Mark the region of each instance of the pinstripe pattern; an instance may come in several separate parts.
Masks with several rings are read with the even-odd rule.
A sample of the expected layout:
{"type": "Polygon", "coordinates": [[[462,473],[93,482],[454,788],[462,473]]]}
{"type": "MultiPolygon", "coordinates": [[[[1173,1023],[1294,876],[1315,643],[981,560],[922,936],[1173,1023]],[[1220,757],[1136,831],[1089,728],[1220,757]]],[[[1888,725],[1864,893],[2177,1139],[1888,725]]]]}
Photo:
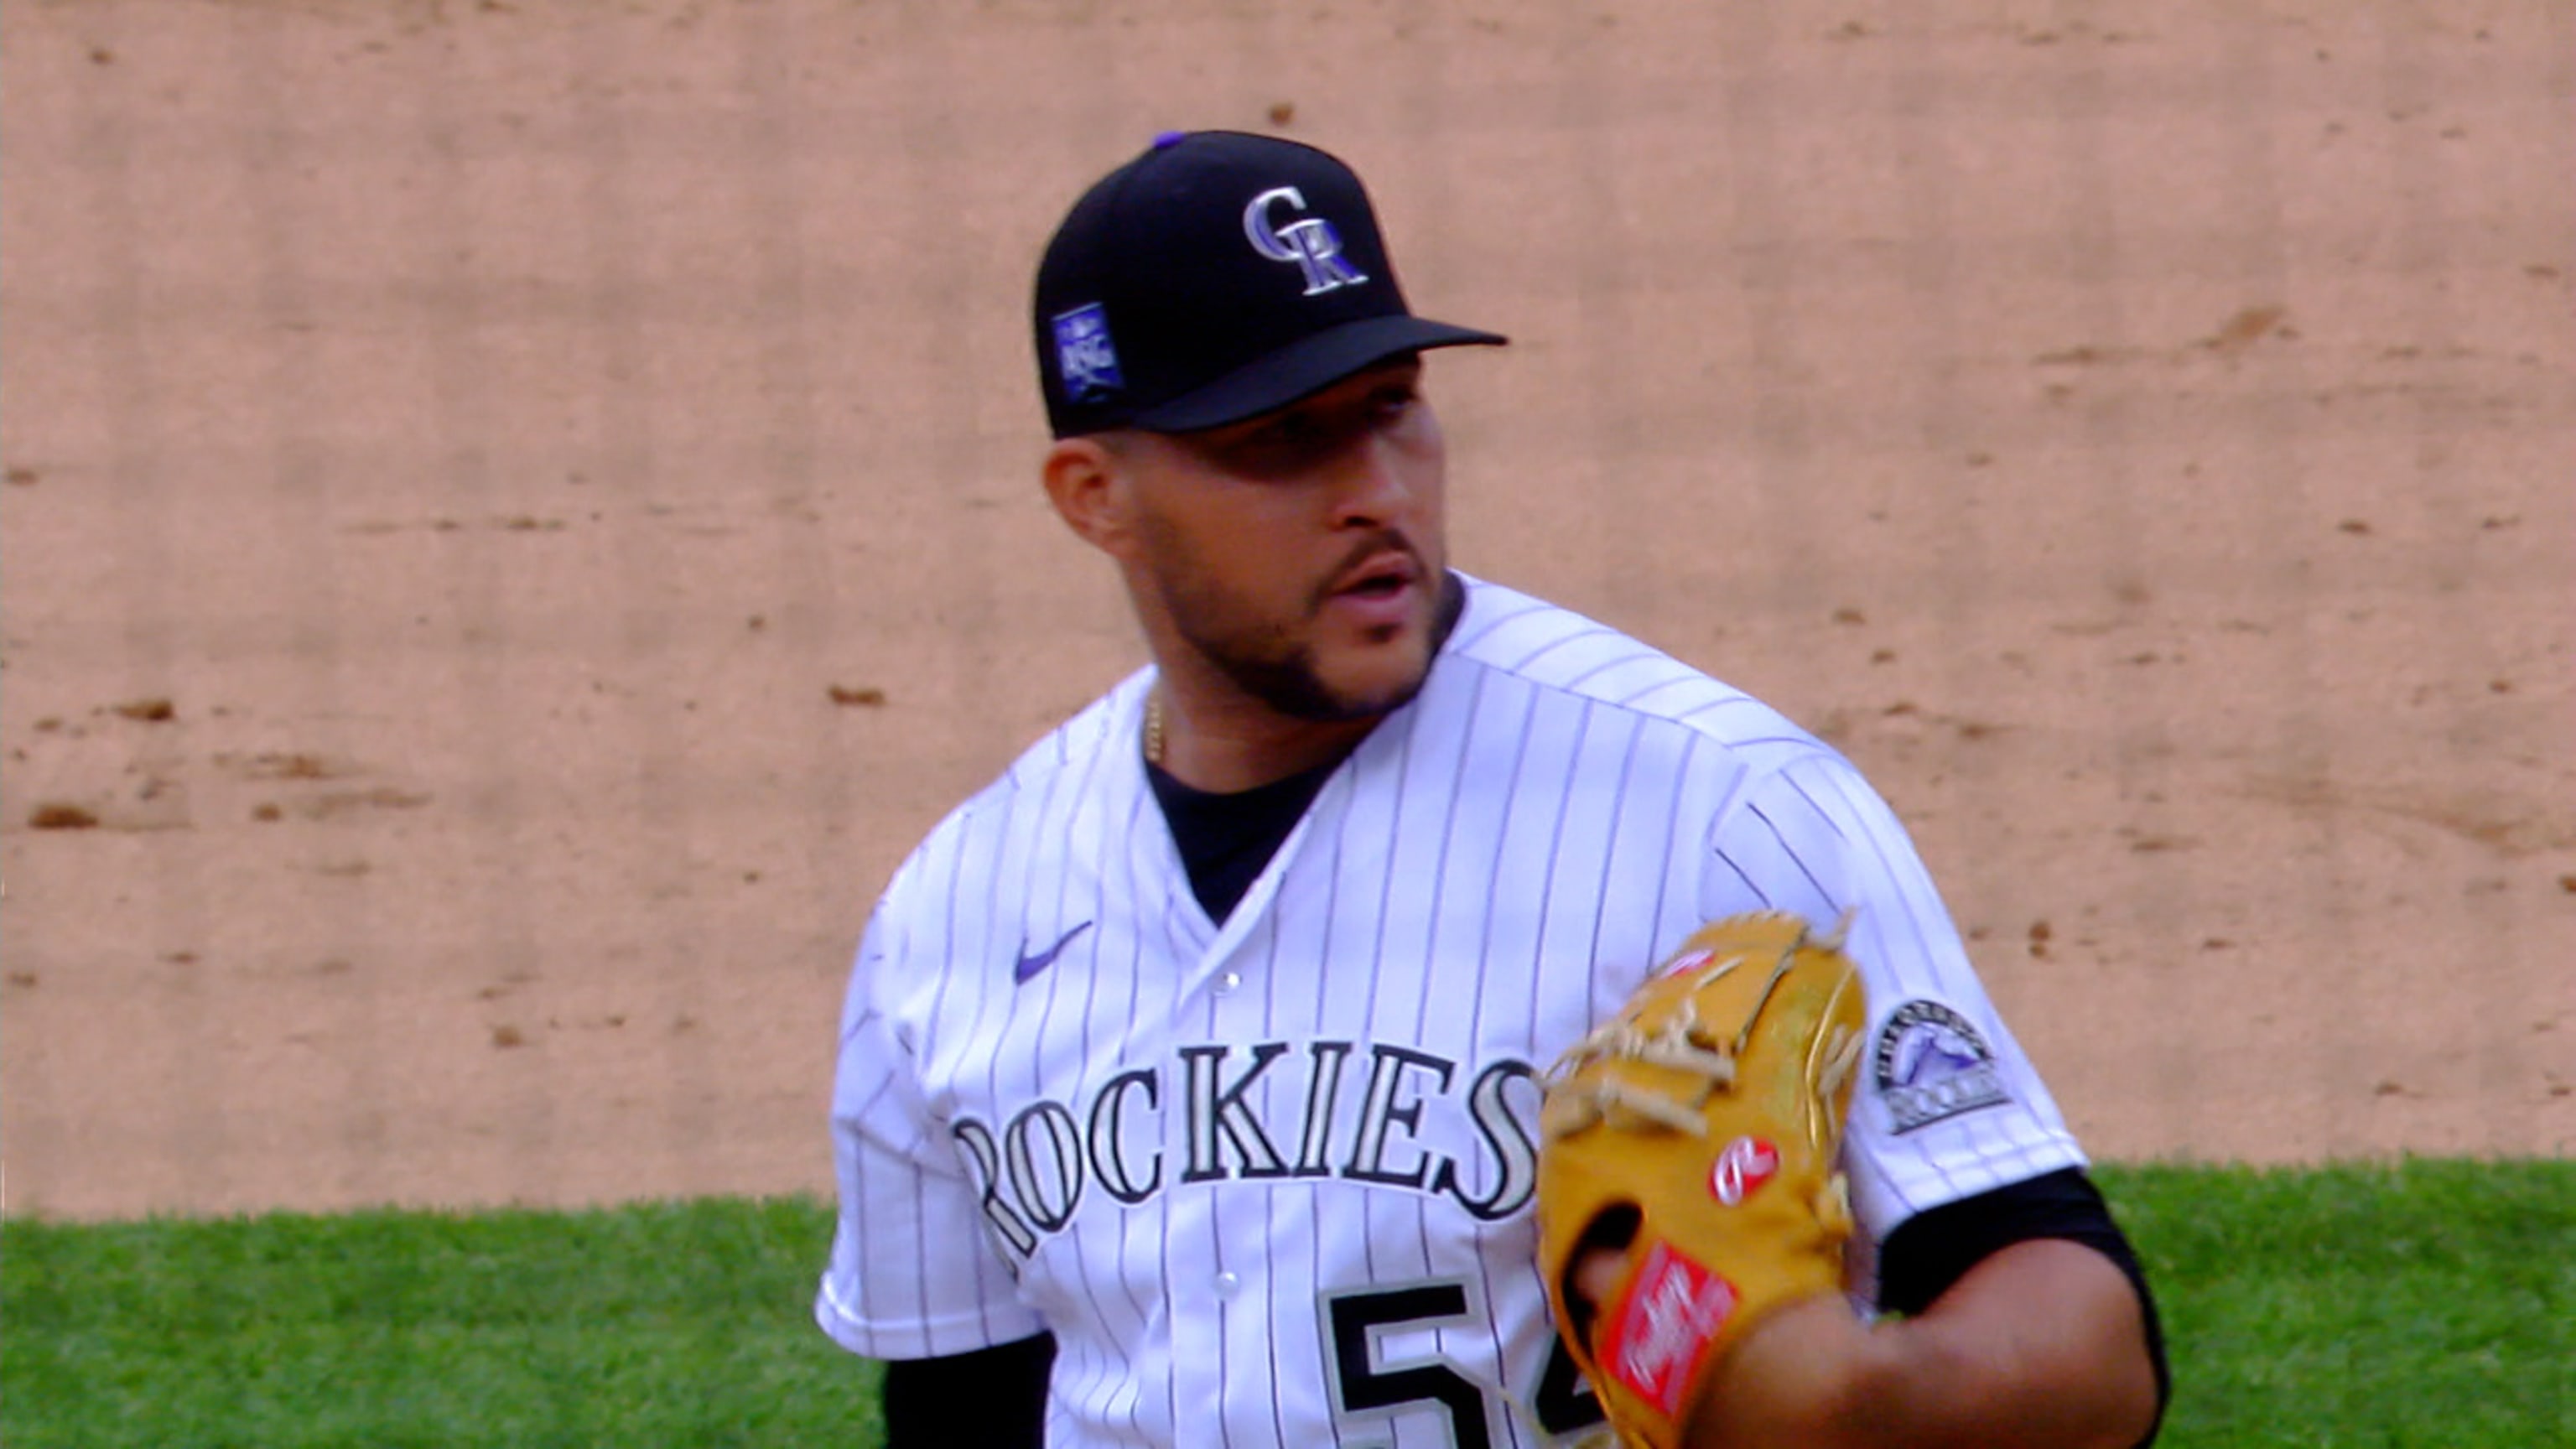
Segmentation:
{"type": "Polygon", "coordinates": [[[862,944],[846,1008],[833,1118],[843,1217],[815,1310],[824,1328],[852,1351],[891,1358],[950,1353],[1051,1328],[1060,1343],[1048,1427],[1052,1445],[1539,1444],[1535,1405],[1551,1347],[1528,1207],[1538,1072],[1703,920],[1740,910],[1779,907],[1826,921],[1857,905],[1852,951],[1867,975],[1890,1094],[1856,1099],[1849,1163],[1866,1235],[1881,1235],[1915,1210],[2082,1159],[1986,998],[1940,901],[1896,820],[1847,761],[1767,707],[1599,624],[1506,589],[1471,581],[1469,608],[1416,701],[1381,725],[1341,766],[1223,925],[1199,908],[1136,757],[1148,672],[1132,677],[1056,731],[937,828],[890,882],[862,944]],[[1013,967],[1054,941],[1061,951],[1022,983],[1013,967]]]}

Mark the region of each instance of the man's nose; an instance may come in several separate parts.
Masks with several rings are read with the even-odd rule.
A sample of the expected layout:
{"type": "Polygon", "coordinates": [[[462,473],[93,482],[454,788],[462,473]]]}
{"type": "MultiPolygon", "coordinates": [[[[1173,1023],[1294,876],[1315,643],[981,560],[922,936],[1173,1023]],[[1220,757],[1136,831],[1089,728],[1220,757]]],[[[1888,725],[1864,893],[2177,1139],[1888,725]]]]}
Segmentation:
{"type": "Polygon", "coordinates": [[[1412,501],[1412,490],[1394,446],[1384,438],[1371,434],[1362,436],[1335,461],[1334,524],[1338,527],[1378,526],[1396,519],[1412,501]]]}

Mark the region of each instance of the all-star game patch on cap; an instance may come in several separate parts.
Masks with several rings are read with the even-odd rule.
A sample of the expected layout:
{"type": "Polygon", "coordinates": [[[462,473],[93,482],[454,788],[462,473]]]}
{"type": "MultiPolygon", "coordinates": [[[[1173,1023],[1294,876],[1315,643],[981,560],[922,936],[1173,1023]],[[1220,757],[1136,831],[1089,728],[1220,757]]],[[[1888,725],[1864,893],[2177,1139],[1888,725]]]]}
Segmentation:
{"type": "Polygon", "coordinates": [[[1271,137],[1223,131],[1164,134],[1146,151],[1100,180],[1070,210],[1044,252],[1035,286],[1035,340],[1050,426],[1058,439],[1127,426],[1176,433],[1221,426],[1286,406],[1388,358],[1432,348],[1504,343],[1503,336],[1414,317],[1407,308],[1370,202],[1357,176],[1343,162],[1316,148],[1271,137]]]}

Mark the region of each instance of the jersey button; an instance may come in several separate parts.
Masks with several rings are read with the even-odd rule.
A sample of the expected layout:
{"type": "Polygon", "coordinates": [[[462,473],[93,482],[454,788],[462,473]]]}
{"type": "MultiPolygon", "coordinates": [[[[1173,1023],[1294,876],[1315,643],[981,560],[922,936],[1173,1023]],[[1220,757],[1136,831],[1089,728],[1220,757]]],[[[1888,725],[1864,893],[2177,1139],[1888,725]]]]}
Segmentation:
{"type": "Polygon", "coordinates": [[[1215,986],[1216,992],[1221,995],[1231,994],[1241,986],[1242,978],[1239,972],[1228,970],[1219,977],[1215,986]]]}
{"type": "Polygon", "coordinates": [[[1222,1271],[1215,1276],[1214,1287],[1217,1296],[1221,1299],[1231,1299],[1240,1291],[1241,1281],[1238,1275],[1231,1271],[1222,1271]]]}

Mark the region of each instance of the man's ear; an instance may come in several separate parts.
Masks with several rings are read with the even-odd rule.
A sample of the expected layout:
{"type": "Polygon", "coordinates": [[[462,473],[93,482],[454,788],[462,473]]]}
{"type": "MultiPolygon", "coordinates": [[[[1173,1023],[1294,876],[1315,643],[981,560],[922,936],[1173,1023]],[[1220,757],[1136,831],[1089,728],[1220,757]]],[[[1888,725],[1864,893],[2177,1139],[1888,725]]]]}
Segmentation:
{"type": "Polygon", "coordinates": [[[1096,437],[1071,437],[1054,442],[1041,465],[1043,483],[1052,505],[1071,530],[1094,546],[1118,556],[1129,533],[1128,496],[1122,461],[1112,447],[1096,437]]]}

